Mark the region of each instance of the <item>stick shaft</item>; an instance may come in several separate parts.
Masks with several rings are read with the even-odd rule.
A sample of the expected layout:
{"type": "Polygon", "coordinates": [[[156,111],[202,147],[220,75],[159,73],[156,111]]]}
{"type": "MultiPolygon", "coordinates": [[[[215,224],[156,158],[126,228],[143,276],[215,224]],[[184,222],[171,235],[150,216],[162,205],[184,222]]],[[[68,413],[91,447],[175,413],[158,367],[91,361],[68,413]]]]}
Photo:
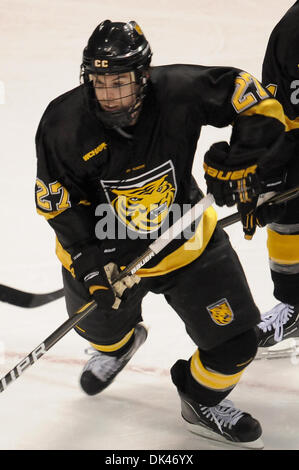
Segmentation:
{"type": "MultiPolygon", "coordinates": [[[[97,302],[91,301],[82,307],[59,327],[48,337],[24,358],[0,380],[0,393],[4,391],[10,383],[16,380],[27,368],[35,363],[39,359],[66,334],[84,318],[97,308],[97,302]]],[[[140,256],[127,266],[113,282],[113,284],[127,275],[132,274],[145,264],[154,256],[158,253],[169,243],[174,239],[178,232],[178,225],[175,230],[168,233],[169,238],[159,243],[162,237],[160,237],[140,256]]],[[[180,223],[181,231],[186,229],[191,223],[202,215],[205,209],[214,202],[214,198],[210,194],[200,201],[191,210],[191,214],[194,220],[190,220],[190,215],[180,223]]]]}
{"type": "Polygon", "coordinates": [[[27,368],[35,363],[39,359],[52,347],[68,332],[80,321],[98,307],[95,301],[91,301],[85,305],[61,325],[48,337],[24,358],[0,380],[0,392],[3,392],[11,382],[15,381],[27,368]]]}
{"type": "MultiPolygon", "coordinates": [[[[84,318],[97,308],[97,302],[91,301],[82,307],[59,327],[30,353],[23,359],[10,371],[0,380],[0,392],[4,391],[10,383],[17,379],[27,368],[35,363],[39,359],[66,334],[84,318]]],[[[178,233],[179,227],[181,232],[187,228],[191,223],[198,219],[209,206],[213,204],[214,199],[210,194],[196,204],[191,210],[192,211],[187,217],[187,213],[185,219],[180,219],[180,225],[170,231],[166,231],[163,235],[163,241],[161,236],[152,243],[144,253],[127,266],[113,282],[117,281],[129,274],[133,274],[164,248],[169,243],[173,240],[178,233]],[[165,234],[168,234],[169,238],[167,240],[165,234]]],[[[297,187],[274,196],[266,202],[269,203],[280,203],[294,198],[299,196],[299,187],[297,187]]],[[[218,221],[218,224],[223,228],[240,220],[240,213],[235,213],[218,221]]]]}
{"type": "MultiPolygon", "coordinates": [[[[262,203],[269,204],[278,204],[286,202],[296,198],[299,196],[299,186],[298,186],[291,189],[285,191],[281,193],[276,194],[269,199],[264,198],[264,202],[263,200],[262,203]]],[[[241,215],[237,212],[223,218],[218,221],[218,225],[223,228],[224,228],[237,222],[241,220],[241,215]]]]}

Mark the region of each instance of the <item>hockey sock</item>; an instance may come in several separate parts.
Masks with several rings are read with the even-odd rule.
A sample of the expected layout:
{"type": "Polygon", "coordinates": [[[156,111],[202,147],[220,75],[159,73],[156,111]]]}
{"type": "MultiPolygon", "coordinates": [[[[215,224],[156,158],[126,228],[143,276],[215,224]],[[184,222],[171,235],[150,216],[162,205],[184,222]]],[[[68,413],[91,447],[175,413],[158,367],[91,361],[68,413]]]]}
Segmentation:
{"type": "Polygon", "coordinates": [[[109,345],[100,345],[92,343],[91,344],[95,349],[101,352],[111,356],[120,357],[129,349],[132,344],[134,340],[134,333],[135,329],[133,328],[129,333],[124,336],[121,340],[116,343],[109,345]]]}

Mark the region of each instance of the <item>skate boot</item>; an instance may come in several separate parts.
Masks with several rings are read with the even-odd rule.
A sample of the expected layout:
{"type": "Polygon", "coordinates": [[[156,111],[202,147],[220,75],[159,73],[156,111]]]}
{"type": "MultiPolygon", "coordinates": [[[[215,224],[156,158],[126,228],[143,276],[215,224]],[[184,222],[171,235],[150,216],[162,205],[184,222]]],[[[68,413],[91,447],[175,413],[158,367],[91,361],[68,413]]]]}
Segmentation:
{"type": "Polygon", "coordinates": [[[295,337],[299,337],[299,310],[298,306],[295,307],[288,304],[280,303],[273,308],[268,312],[262,315],[262,321],[258,324],[259,332],[259,347],[267,347],[272,346],[285,339],[295,337]]]}
{"type": "Polygon", "coordinates": [[[233,403],[229,400],[223,400],[218,405],[211,407],[204,406],[192,400],[185,395],[180,393],[181,402],[182,416],[186,424],[188,430],[203,437],[214,440],[227,443],[236,446],[255,449],[261,449],[265,446],[260,438],[262,432],[261,426],[258,421],[249,414],[234,407],[233,403]]]}
{"type": "Polygon", "coordinates": [[[99,393],[109,386],[116,376],[126,365],[138,349],[145,341],[147,337],[147,329],[142,324],[138,324],[135,328],[133,342],[129,349],[120,357],[113,356],[103,353],[92,348],[93,352],[92,356],[83,369],[80,379],[80,384],[84,392],[91,396],[99,393]]]}

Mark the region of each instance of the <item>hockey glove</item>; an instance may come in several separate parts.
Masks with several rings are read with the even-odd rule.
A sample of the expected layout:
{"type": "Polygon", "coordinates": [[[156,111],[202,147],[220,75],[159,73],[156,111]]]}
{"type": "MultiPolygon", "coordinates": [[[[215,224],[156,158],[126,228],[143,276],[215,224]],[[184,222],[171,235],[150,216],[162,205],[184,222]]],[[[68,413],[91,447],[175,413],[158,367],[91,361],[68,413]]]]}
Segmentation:
{"type": "Polygon", "coordinates": [[[112,282],[119,274],[119,269],[115,263],[111,262],[104,266],[104,269],[108,280],[111,285],[116,298],[114,304],[112,308],[117,309],[122,301],[128,301],[129,296],[133,295],[133,293],[139,283],[141,279],[138,275],[128,275],[119,281],[114,282],[112,286],[112,282]]]}
{"type": "Polygon", "coordinates": [[[229,155],[230,147],[227,142],[219,142],[212,145],[206,153],[204,157],[204,164],[205,178],[207,186],[207,192],[213,195],[218,206],[232,206],[237,203],[245,203],[250,202],[252,198],[260,193],[261,187],[258,176],[256,174],[257,164],[235,167],[237,166],[227,165],[227,160],[229,155]]]}
{"type": "Polygon", "coordinates": [[[76,278],[84,284],[91,296],[92,296],[99,306],[105,309],[118,309],[122,300],[126,300],[125,290],[132,287],[140,281],[140,278],[136,275],[132,276],[128,276],[112,285],[112,281],[119,273],[116,263],[109,263],[103,267],[104,261],[100,250],[96,245],[91,245],[86,247],[74,255],[72,267],[74,270],[76,278]]]}
{"type": "Polygon", "coordinates": [[[256,227],[263,227],[270,223],[274,222],[281,218],[285,212],[286,206],[286,202],[282,203],[276,204],[270,202],[266,202],[258,206],[257,205],[258,197],[254,197],[251,202],[238,204],[238,210],[241,216],[241,221],[243,226],[244,238],[248,240],[251,240],[256,230],[256,227]]]}

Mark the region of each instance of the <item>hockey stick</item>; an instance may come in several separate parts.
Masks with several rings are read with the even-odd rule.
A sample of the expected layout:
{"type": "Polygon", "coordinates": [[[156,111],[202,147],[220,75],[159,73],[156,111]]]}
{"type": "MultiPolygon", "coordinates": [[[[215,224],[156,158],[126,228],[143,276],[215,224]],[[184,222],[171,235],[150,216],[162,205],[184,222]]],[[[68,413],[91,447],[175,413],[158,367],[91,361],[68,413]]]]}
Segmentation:
{"type": "MultiPolygon", "coordinates": [[[[209,194],[202,199],[187,212],[158,238],[154,242],[150,244],[146,251],[127,266],[112,282],[113,284],[128,275],[135,273],[164,248],[181,233],[202,216],[204,211],[215,202],[213,196],[209,194]]],[[[97,303],[93,300],[83,306],[59,327],[48,337],[23,359],[0,380],[0,392],[3,392],[11,382],[15,381],[27,368],[35,363],[39,359],[66,334],[84,318],[97,308],[97,303]]]]}
{"type": "MultiPolygon", "coordinates": [[[[195,221],[201,217],[204,211],[214,203],[214,197],[209,194],[194,206],[180,219],[151,244],[145,252],[126,267],[113,282],[114,283],[118,281],[127,275],[135,273],[174,239],[177,235],[181,233],[195,221]]],[[[91,301],[83,306],[59,327],[30,353],[23,359],[0,380],[0,392],[4,391],[10,383],[17,379],[27,368],[35,363],[39,359],[65,335],[84,318],[96,309],[97,305],[95,301],[91,301]]],[[[296,191],[296,195],[291,198],[299,196],[299,187],[289,191],[287,197],[290,197],[290,192],[296,191]]],[[[270,201],[274,203],[275,198],[282,202],[282,193],[275,196],[270,201]]],[[[227,221],[227,217],[218,222],[227,221]]],[[[233,223],[237,221],[234,213],[234,219],[233,223]]],[[[226,226],[230,224],[225,222],[226,226]]]]}
{"type": "MultiPolygon", "coordinates": [[[[265,204],[279,204],[297,198],[299,195],[299,186],[292,188],[280,193],[278,193],[268,199],[264,198],[265,204]]],[[[218,226],[224,228],[237,222],[241,220],[241,215],[237,212],[223,218],[218,221],[218,226]]],[[[262,198],[261,203],[263,203],[263,199],[262,198]]],[[[267,193],[264,194],[267,195],[267,193]]]]}
{"type": "Polygon", "coordinates": [[[40,294],[36,293],[31,293],[18,290],[5,285],[0,284],[0,301],[8,303],[19,307],[28,308],[33,308],[41,306],[60,298],[64,296],[64,289],[60,289],[49,293],[40,294]]]}
{"type": "MultiPolygon", "coordinates": [[[[24,292],[4,285],[0,285],[0,301],[6,302],[10,304],[25,308],[32,308],[44,305],[64,296],[64,291],[62,289],[49,293],[41,294],[24,292]]],[[[284,202],[299,196],[299,186],[276,195],[274,199],[268,201],[275,203],[284,202]]],[[[238,212],[218,220],[218,226],[224,228],[241,220],[240,214],[238,212]]]]}

